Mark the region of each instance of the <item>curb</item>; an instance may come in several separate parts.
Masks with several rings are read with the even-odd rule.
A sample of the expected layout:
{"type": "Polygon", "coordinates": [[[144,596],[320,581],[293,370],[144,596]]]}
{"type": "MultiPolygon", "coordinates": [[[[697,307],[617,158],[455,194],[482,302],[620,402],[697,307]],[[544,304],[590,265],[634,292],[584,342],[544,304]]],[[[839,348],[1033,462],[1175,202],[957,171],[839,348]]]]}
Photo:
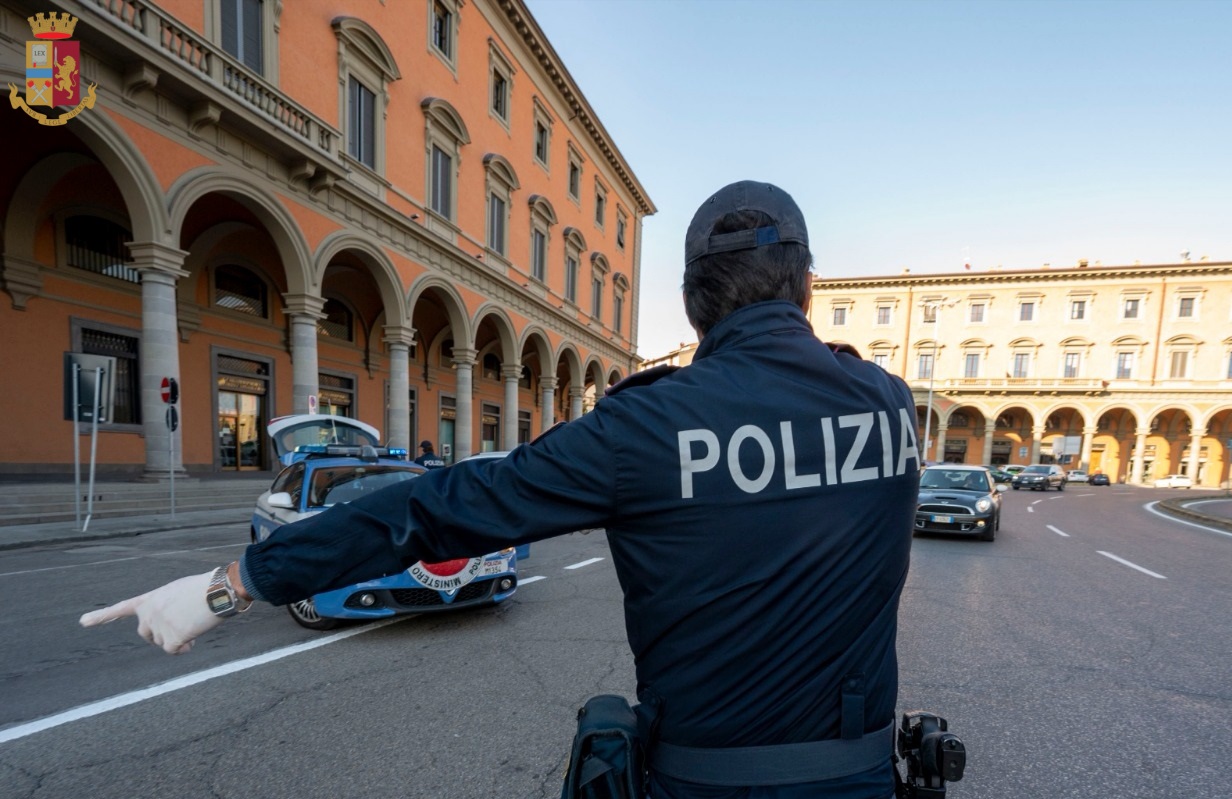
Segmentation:
{"type": "MultiPolygon", "coordinates": [[[[243,512],[229,519],[220,511],[212,511],[213,518],[166,518],[147,521],[143,524],[128,524],[116,529],[101,528],[84,533],[72,526],[49,529],[34,529],[18,526],[0,527],[0,551],[4,551],[68,543],[92,542],[110,539],[125,538],[192,528],[221,526],[241,524],[249,520],[251,515],[243,512]],[[6,536],[8,532],[16,535],[6,536]]],[[[114,517],[105,521],[115,525],[128,521],[133,521],[140,517],[114,517]]]]}
{"type": "Polygon", "coordinates": [[[1232,533],[1232,519],[1206,514],[1196,510],[1188,509],[1187,505],[1196,501],[1203,501],[1208,498],[1200,497],[1196,498],[1170,499],[1161,500],[1158,504],[1159,508],[1169,514],[1188,520],[1198,522],[1227,531],[1232,533]]]}

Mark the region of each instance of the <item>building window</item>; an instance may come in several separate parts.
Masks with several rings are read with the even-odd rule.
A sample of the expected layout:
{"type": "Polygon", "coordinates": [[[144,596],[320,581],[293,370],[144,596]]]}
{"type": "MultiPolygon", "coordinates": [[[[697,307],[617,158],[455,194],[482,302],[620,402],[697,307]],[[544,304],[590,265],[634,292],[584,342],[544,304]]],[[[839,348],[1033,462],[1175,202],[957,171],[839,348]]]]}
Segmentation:
{"type": "Polygon", "coordinates": [[[547,239],[546,234],[535,228],[532,232],[532,250],[531,254],[532,268],[532,276],[542,282],[546,282],[547,239]]]}
{"type": "Polygon", "coordinates": [[[833,315],[832,326],[839,327],[845,326],[846,322],[847,307],[835,307],[833,310],[833,315]]]}
{"type": "Polygon", "coordinates": [[[318,376],[319,388],[319,407],[321,413],[348,418],[356,418],[355,399],[355,378],[338,374],[321,372],[318,376]]]}
{"type": "Polygon", "coordinates": [[[580,202],[580,190],[582,175],[582,157],[570,144],[568,148],[569,163],[568,182],[568,193],[570,198],[576,202],[580,202]]]}
{"type": "Polygon", "coordinates": [[[496,450],[500,441],[501,419],[501,406],[489,403],[481,403],[481,452],[490,452],[496,450]]]}
{"type": "Polygon", "coordinates": [[[613,307],[613,327],[616,333],[623,333],[623,328],[622,322],[624,307],[624,292],[618,287],[614,290],[613,307]]]}
{"type": "Polygon", "coordinates": [[[224,51],[258,74],[264,74],[263,40],[264,36],[263,13],[264,15],[263,0],[221,0],[219,11],[221,27],[221,40],[224,51]]]}
{"type": "Polygon", "coordinates": [[[1186,351],[1174,351],[1170,353],[1170,364],[1169,377],[1173,379],[1183,379],[1188,377],[1188,357],[1189,353],[1186,351]]]}
{"type": "Polygon", "coordinates": [[[350,77],[348,83],[348,116],[347,141],[348,155],[371,169],[376,169],[375,152],[375,129],[376,125],[375,94],[354,77],[350,77]]]}
{"type": "Polygon", "coordinates": [[[1116,375],[1116,379],[1133,379],[1134,357],[1134,353],[1130,352],[1122,352],[1117,354],[1116,375]]]}
{"type": "Polygon", "coordinates": [[[64,225],[66,262],[69,266],[131,283],[140,283],[140,274],[128,264],[132,262],[127,253],[127,243],[132,236],[125,228],[108,220],[96,216],[78,215],[65,218],[64,225]]]}
{"type": "Polygon", "coordinates": [[[880,367],[884,370],[888,367],[888,355],[883,353],[877,353],[873,355],[873,360],[874,364],[880,367]]]}
{"type": "Polygon", "coordinates": [[[601,320],[601,315],[604,281],[602,275],[596,273],[592,278],[592,316],[597,320],[601,320]]]}
{"type": "Polygon", "coordinates": [[[985,304],[981,303],[974,303],[970,305],[969,316],[969,321],[973,323],[982,323],[984,319],[985,304]]]}
{"type": "Polygon", "coordinates": [[[1070,320],[1083,320],[1085,317],[1085,308],[1086,302],[1083,300],[1075,300],[1070,302],[1070,320]]]}
{"type": "Polygon", "coordinates": [[[1179,299],[1177,316],[1180,318],[1193,318],[1195,314],[1195,297],[1181,297],[1179,299]]]}
{"type": "Polygon", "coordinates": [[[499,383],[501,379],[500,373],[501,367],[501,362],[499,357],[493,353],[483,354],[481,371],[482,377],[499,383]]]}
{"type": "Polygon", "coordinates": [[[430,29],[431,45],[438,55],[452,66],[455,60],[456,20],[456,9],[452,3],[447,3],[440,0],[434,0],[431,5],[431,25],[430,29]]]}
{"type": "Polygon", "coordinates": [[[617,220],[616,241],[618,248],[624,249],[625,245],[627,222],[627,218],[624,213],[618,210],[617,220]]]}
{"type": "Polygon", "coordinates": [[[1081,355],[1078,353],[1065,353],[1064,358],[1063,377],[1069,379],[1075,378],[1079,377],[1081,361],[1081,355]]]}
{"type": "MultiPolygon", "coordinates": [[[[339,96],[339,118],[343,120],[344,152],[350,159],[379,174],[384,172],[385,111],[390,101],[388,85],[401,78],[399,69],[383,39],[369,24],[353,17],[338,17],[331,25],[338,42],[339,96]]],[[[352,170],[350,179],[374,194],[379,194],[384,186],[361,170],[352,170]]]]}
{"type": "Polygon", "coordinates": [[[490,104],[489,109],[492,115],[507,129],[509,125],[514,67],[493,41],[489,39],[490,83],[490,104]]]}
{"type": "Polygon", "coordinates": [[[603,228],[605,224],[606,200],[606,191],[603,186],[596,182],[595,197],[595,223],[599,228],[603,228]]]}
{"type": "Polygon", "coordinates": [[[570,256],[566,258],[565,283],[565,297],[570,302],[576,304],[577,300],[578,260],[570,256]]]}
{"type": "Polygon", "coordinates": [[[587,249],[586,241],[580,231],[574,227],[567,227],[564,231],[565,254],[564,285],[565,300],[573,304],[577,305],[578,281],[578,269],[581,258],[581,253],[587,249]]]}
{"type": "Polygon", "coordinates": [[[546,124],[536,120],[535,126],[534,147],[534,155],[537,161],[546,166],[548,162],[549,154],[549,130],[546,124]]]}
{"type": "Polygon", "coordinates": [[[891,307],[887,305],[877,306],[876,313],[876,325],[891,325],[891,307]]]}
{"type": "Polygon", "coordinates": [[[1013,366],[1012,377],[1021,379],[1029,377],[1030,357],[1030,353],[1015,353],[1013,357],[1013,366]]]}
{"type": "Polygon", "coordinates": [[[1232,353],[1229,353],[1227,360],[1227,366],[1225,374],[1226,379],[1232,380],[1232,353]]]}
{"type": "Polygon", "coordinates": [[[930,303],[923,306],[923,322],[927,324],[935,324],[937,320],[937,314],[938,310],[937,305],[933,303],[930,303]]]}
{"type": "Polygon", "coordinates": [[[451,157],[439,147],[433,145],[432,152],[432,180],[431,207],[435,212],[448,219],[452,219],[452,184],[453,166],[451,157]]]}
{"type": "Polygon", "coordinates": [[[326,299],[323,309],[324,317],[317,322],[318,335],[344,341],[353,341],[353,314],[339,299],[326,299]]]}
{"type": "Polygon", "coordinates": [[[1021,302],[1019,306],[1019,321],[1032,321],[1034,317],[1034,302],[1021,302]]]}
{"type": "Polygon", "coordinates": [[[214,271],[214,303],[216,307],[262,319],[268,317],[267,287],[264,281],[253,272],[243,267],[229,264],[216,267],[214,271]]]}
{"type": "Polygon", "coordinates": [[[921,353],[918,355],[917,370],[917,378],[922,379],[932,379],[933,375],[933,362],[934,358],[932,353],[921,353]]]}
{"type": "Polygon", "coordinates": [[[508,227],[511,192],[521,187],[511,164],[500,155],[490,154],[484,159],[488,197],[487,202],[487,219],[486,226],[487,246],[490,251],[504,258],[508,256],[508,227]]]}
{"type": "MultiPolygon", "coordinates": [[[[112,418],[105,421],[112,424],[127,424],[136,425],[141,423],[139,355],[139,337],[128,336],[106,330],[81,327],[80,332],[81,352],[88,354],[115,357],[114,393],[112,418]]],[[[84,402],[89,403],[92,398],[80,398],[84,402]]]]}
{"type": "Polygon", "coordinates": [[[509,93],[509,84],[504,75],[494,69],[492,77],[492,99],[491,110],[501,120],[508,121],[509,93]]]}
{"type": "Polygon", "coordinates": [[[1139,315],[1140,300],[1136,298],[1132,298],[1124,300],[1123,313],[1123,319],[1137,319],[1139,315]]]}
{"type": "Polygon", "coordinates": [[[970,379],[979,378],[980,355],[977,353],[966,353],[964,363],[964,377],[970,379]]]}

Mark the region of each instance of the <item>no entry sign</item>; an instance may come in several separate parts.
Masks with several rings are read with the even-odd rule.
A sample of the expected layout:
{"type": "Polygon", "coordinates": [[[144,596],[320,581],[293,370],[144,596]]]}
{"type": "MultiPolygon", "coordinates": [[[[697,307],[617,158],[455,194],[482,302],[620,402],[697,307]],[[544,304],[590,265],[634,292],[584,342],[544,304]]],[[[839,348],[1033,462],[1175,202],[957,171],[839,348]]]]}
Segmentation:
{"type": "Polygon", "coordinates": [[[174,404],[178,402],[179,393],[178,384],[175,378],[167,377],[163,377],[161,384],[161,397],[163,402],[169,404],[174,404]]]}

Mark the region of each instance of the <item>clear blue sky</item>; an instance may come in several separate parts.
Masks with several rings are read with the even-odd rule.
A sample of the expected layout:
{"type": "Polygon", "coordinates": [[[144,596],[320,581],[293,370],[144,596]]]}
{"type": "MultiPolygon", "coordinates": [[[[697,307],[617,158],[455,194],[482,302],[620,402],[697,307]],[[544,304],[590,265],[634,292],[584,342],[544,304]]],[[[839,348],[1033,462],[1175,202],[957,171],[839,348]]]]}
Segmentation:
{"type": "Polygon", "coordinates": [[[795,0],[527,0],[530,9],[660,211],[644,225],[638,353],[653,358],[695,338],[679,301],[684,232],[696,206],[721,185],[744,178],[774,182],[789,191],[805,211],[819,276],[853,276],[960,271],[969,256],[973,270],[1073,265],[1081,258],[1105,264],[1177,263],[1181,251],[1232,261],[1232,0],[975,2],[795,0]]]}

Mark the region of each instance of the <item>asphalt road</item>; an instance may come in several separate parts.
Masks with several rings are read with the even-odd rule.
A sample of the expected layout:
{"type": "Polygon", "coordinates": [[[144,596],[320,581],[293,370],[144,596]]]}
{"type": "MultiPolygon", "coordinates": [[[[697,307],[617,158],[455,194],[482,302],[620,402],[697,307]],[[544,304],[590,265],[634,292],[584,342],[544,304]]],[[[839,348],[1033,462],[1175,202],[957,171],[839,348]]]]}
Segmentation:
{"type": "MultiPolygon", "coordinates": [[[[262,606],[218,628],[185,656],[169,657],[138,640],[132,620],[84,631],[75,622],[81,612],[235,558],[247,533],[237,525],[78,545],[0,552],[0,787],[2,798],[267,797],[556,797],[577,707],[591,694],[633,692],[632,663],[624,640],[619,591],[602,534],[574,535],[535,545],[514,601],[492,610],[414,618],[320,634],[298,628],[282,610],[262,606]]],[[[917,537],[900,617],[901,709],[926,708],[945,715],[969,748],[968,777],[949,789],[953,799],[1020,797],[1222,798],[1232,787],[1226,756],[1232,735],[1231,536],[1160,518],[1144,506],[1176,492],[1122,487],[1071,487],[1063,493],[1007,492],[1001,532],[993,543],[942,537],[917,537]]]]}

